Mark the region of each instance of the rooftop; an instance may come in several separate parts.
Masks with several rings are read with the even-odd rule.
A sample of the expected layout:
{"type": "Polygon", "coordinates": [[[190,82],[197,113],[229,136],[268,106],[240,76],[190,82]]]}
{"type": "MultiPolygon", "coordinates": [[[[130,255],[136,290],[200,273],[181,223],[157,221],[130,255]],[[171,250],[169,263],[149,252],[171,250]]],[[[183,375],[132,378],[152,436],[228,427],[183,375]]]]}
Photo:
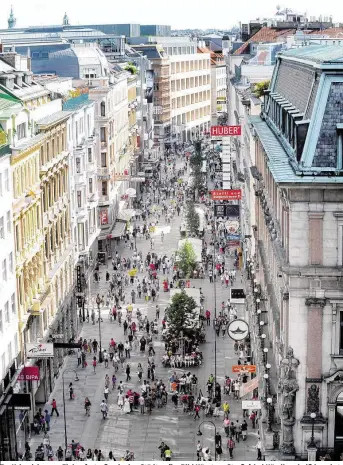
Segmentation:
{"type": "Polygon", "coordinates": [[[287,36],[295,34],[296,29],[285,29],[281,30],[276,28],[270,27],[263,27],[257,32],[253,36],[234,52],[234,55],[240,55],[244,53],[248,53],[248,48],[250,43],[270,43],[282,41],[285,41],[287,36]]]}
{"type": "Polygon", "coordinates": [[[280,55],[281,58],[286,57],[294,58],[302,60],[311,61],[315,63],[325,64],[326,63],[338,62],[343,63],[343,45],[311,45],[311,46],[292,49],[282,52],[280,55]]]}
{"type": "Polygon", "coordinates": [[[295,184],[293,183],[306,184],[343,184],[343,176],[335,176],[319,175],[315,176],[311,175],[307,175],[299,170],[297,173],[293,168],[291,161],[288,155],[283,148],[281,144],[266,122],[262,120],[260,116],[250,116],[249,119],[256,131],[259,139],[267,155],[268,161],[268,166],[276,183],[295,184]]]}
{"type": "Polygon", "coordinates": [[[37,121],[37,125],[47,127],[62,121],[68,117],[72,113],[69,111],[62,111],[64,110],[57,112],[43,118],[37,121]]]}

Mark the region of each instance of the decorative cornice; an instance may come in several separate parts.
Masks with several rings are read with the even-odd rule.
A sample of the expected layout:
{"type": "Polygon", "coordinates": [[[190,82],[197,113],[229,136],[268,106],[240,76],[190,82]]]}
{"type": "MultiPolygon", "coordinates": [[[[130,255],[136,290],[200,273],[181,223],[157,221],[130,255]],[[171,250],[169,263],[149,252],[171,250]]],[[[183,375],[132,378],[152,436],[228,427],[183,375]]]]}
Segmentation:
{"type": "Polygon", "coordinates": [[[324,308],[327,302],[327,299],[325,298],[321,298],[311,297],[305,299],[305,305],[311,307],[311,306],[315,307],[319,307],[324,308]]]}

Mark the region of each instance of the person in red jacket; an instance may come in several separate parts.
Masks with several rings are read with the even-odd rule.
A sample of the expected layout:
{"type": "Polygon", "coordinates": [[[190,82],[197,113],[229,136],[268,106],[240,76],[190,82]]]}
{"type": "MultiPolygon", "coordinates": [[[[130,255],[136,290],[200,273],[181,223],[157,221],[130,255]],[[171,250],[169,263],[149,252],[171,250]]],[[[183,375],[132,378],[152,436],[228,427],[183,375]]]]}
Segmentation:
{"type": "Polygon", "coordinates": [[[53,399],[51,405],[52,405],[51,416],[52,417],[54,412],[56,412],[57,416],[58,417],[59,417],[59,413],[57,409],[57,403],[55,399],[53,399]]]}
{"type": "Polygon", "coordinates": [[[205,317],[206,315],[207,326],[210,326],[210,322],[211,312],[208,310],[206,310],[205,317]]]}

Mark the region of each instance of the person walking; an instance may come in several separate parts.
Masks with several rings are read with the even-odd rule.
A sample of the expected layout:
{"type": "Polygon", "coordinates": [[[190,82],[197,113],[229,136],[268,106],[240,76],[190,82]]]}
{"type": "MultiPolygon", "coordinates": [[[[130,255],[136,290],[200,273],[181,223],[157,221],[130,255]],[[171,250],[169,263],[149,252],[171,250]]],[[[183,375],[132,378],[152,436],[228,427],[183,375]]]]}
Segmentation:
{"type": "Polygon", "coordinates": [[[201,441],[200,443],[199,439],[196,447],[197,459],[199,461],[200,461],[202,457],[201,451],[202,451],[201,441]]]}
{"type": "Polygon", "coordinates": [[[105,368],[108,368],[109,356],[106,350],[103,351],[103,356],[104,364],[105,368]]]}
{"type": "Polygon", "coordinates": [[[71,383],[69,383],[69,390],[70,400],[73,400],[75,396],[74,397],[74,393],[73,384],[71,383]]]}
{"type": "Polygon", "coordinates": [[[233,457],[233,451],[235,447],[235,443],[232,436],[231,435],[228,441],[227,446],[229,450],[230,458],[231,460],[233,457]]]}
{"type": "Polygon", "coordinates": [[[127,382],[131,380],[130,372],[131,372],[130,364],[128,363],[127,362],[126,369],[126,380],[127,382]]]}
{"type": "Polygon", "coordinates": [[[195,403],[194,410],[195,414],[194,416],[194,420],[198,419],[196,418],[200,419],[200,414],[199,416],[200,409],[200,405],[196,404],[195,403]]]}
{"type": "Polygon", "coordinates": [[[106,385],[104,389],[104,394],[105,400],[107,403],[109,394],[109,389],[106,385]]]}
{"type": "Polygon", "coordinates": [[[108,413],[108,406],[104,399],[100,405],[100,409],[104,420],[105,418],[106,420],[108,413]]]}
{"type": "Polygon", "coordinates": [[[93,358],[93,362],[92,362],[94,374],[96,373],[96,371],[97,361],[95,355],[93,358]]]}
{"type": "Polygon", "coordinates": [[[59,417],[59,413],[57,407],[57,403],[55,399],[53,399],[51,405],[52,405],[51,416],[52,417],[54,412],[56,412],[57,417],[59,417]]]}
{"type": "Polygon", "coordinates": [[[259,437],[256,444],[257,456],[257,460],[262,460],[262,458],[261,447],[262,447],[260,438],[259,437]]]}
{"type": "Polygon", "coordinates": [[[131,349],[129,341],[127,340],[125,343],[124,348],[125,346],[125,356],[126,358],[130,358],[130,349],[131,349]]]}
{"type": "Polygon", "coordinates": [[[140,409],[140,413],[143,414],[145,413],[145,400],[143,396],[141,395],[140,394],[139,401],[140,409]]]}

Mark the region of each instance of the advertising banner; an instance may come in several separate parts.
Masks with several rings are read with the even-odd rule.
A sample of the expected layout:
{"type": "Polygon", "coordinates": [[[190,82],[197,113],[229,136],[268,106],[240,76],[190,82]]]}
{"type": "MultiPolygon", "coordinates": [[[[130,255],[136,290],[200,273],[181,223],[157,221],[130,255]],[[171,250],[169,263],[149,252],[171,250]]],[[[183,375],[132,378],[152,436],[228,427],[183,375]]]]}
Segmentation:
{"type": "Polygon", "coordinates": [[[226,211],[227,213],[227,218],[239,218],[240,216],[240,206],[236,204],[228,204],[227,207],[226,211]]]}
{"type": "Polygon", "coordinates": [[[40,374],[39,367],[33,366],[29,366],[31,367],[24,367],[18,377],[19,382],[20,381],[39,381],[40,379],[40,374]]]}
{"type": "Polygon", "coordinates": [[[108,223],[108,209],[104,209],[100,211],[100,224],[103,225],[107,225],[108,223]]]}
{"type": "Polygon", "coordinates": [[[146,84],[145,97],[147,101],[148,105],[150,103],[153,103],[153,98],[154,78],[154,71],[152,70],[146,70],[146,84]]]}
{"type": "Polygon", "coordinates": [[[244,383],[241,385],[240,392],[240,396],[242,397],[254,391],[254,389],[258,388],[258,377],[254,377],[246,383],[244,383]]]}
{"type": "Polygon", "coordinates": [[[256,373],[256,365],[233,365],[232,368],[232,372],[235,373],[239,373],[243,372],[250,373],[256,373]]]}
{"type": "Polygon", "coordinates": [[[232,136],[240,136],[241,134],[241,126],[211,126],[210,130],[210,134],[212,137],[215,136],[227,137],[232,136]]]}
{"type": "Polygon", "coordinates": [[[243,400],[242,403],[242,409],[247,410],[260,410],[261,408],[261,401],[257,400],[243,400]]]}
{"type": "MultiPolygon", "coordinates": [[[[236,190],[230,189],[225,189],[223,190],[215,190],[211,191],[211,194],[212,200],[241,200],[241,190],[239,189],[234,189],[236,190]]],[[[221,170],[221,168],[218,169],[221,170]]]]}
{"type": "Polygon", "coordinates": [[[29,358],[53,358],[54,356],[54,345],[51,343],[26,343],[26,357],[29,358]]]}

